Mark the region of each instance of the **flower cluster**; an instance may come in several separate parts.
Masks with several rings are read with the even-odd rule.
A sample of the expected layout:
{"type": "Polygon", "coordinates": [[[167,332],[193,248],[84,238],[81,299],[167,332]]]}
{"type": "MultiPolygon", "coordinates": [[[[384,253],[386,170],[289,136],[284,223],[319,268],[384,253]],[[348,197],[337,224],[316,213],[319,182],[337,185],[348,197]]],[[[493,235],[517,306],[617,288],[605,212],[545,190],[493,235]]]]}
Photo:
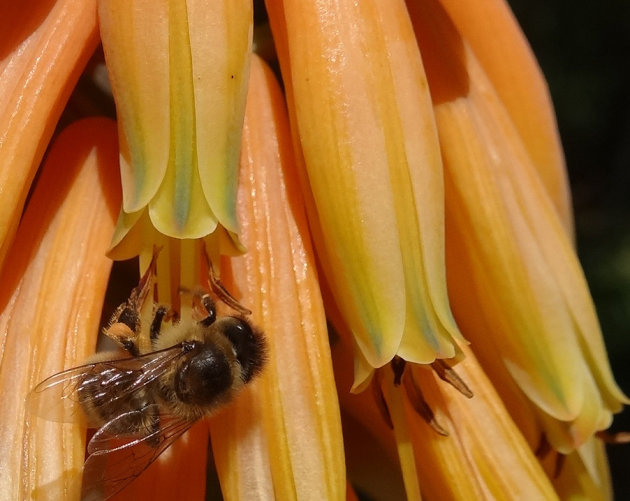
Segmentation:
{"type": "Polygon", "coordinates": [[[0,272],[3,284],[0,319],[0,389],[6,397],[0,430],[0,499],[79,499],[86,434],[85,423],[55,424],[30,415],[24,403],[30,388],[45,376],[82,363],[93,351],[111,260],[136,257],[145,271],[158,245],[156,300],[181,308],[180,295],[216,273],[265,334],[270,349],[264,372],[223,411],[193,427],[122,493],[120,499],[202,499],[207,487],[207,464],[215,464],[224,499],[356,499],[355,490],[375,499],[607,499],[611,496],[605,455],[599,434],[628,400],[613,380],[594,307],[574,249],[571,205],[563,157],[546,85],[529,48],[504,0],[265,0],[269,31],[255,27],[251,0],[85,0],[58,0],[4,12],[15,23],[1,34],[0,91],[0,272]],[[117,118],[83,118],[52,136],[69,97],[100,40],[117,118]],[[275,52],[264,39],[271,33],[275,52]]]}

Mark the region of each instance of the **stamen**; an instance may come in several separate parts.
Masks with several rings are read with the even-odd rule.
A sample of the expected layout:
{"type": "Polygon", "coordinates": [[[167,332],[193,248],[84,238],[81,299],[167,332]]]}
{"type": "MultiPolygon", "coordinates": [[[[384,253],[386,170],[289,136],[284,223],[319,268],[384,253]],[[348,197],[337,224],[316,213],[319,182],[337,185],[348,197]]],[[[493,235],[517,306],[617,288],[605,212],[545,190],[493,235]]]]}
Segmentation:
{"type": "Polygon", "coordinates": [[[553,478],[557,479],[560,475],[562,471],[564,465],[566,461],[566,455],[559,453],[558,452],[556,459],[555,467],[554,469],[553,478]]]}
{"type": "Polygon", "coordinates": [[[202,247],[202,253],[207,263],[209,284],[212,292],[228,306],[243,315],[251,315],[252,312],[239,303],[230,293],[220,281],[220,279],[215,275],[213,266],[204,244],[202,247]]]}
{"type": "Polygon", "coordinates": [[[536,458],[543,459],[551,452],[552,448],[545,434],[541,434],[539,444],[535,452],[536,458]]]}
{"type": "Polygon", "coordinates": [[[154,276],[156,275],[157,259],[163,247],[153,246],[153,253],[151,261],[145,272],[142,276],[137,286],[132,290],[127,304],[133,307],[138,311],[140,310],[151,290],[151,283],[154,276]]]}
{"type": "Polygon", "coordinates": [[[466,384],[459,376],[453,368],[448,365],[443,359],[438,359],[430,365],[438,376],[441,379],[451,385],[467,398],[473,398],[473,393],[466,384]]]}
{"type": "Polygon", "coordinates": [[[630,432],[620,432],[612,433],[605,430],[596,432],[596,436],[606,443],[609,444],[616,444],[614,445],[630,443],[630,432]]]}
{"type": "Polygon", "coordinates": [[[438,423],[432,410],[426,401],[421,390],[416,383],[411,373],[408,371],[403,380],[403,384],[408,397],[409,401],[414,409],[427,423],[435,431],[440,435],[445,436],[449,436],[449,433],[438,423]]]}
{"type": "Polygon", "coordinates": [[[371,385],[372,395],[374,399],[376,406],[385,422],[390,429],[393,429],[393,424],[389,410],[384,396],[382,390],[381,381],[382,383],[382,376],[379,370],[377,370],[374,375],[374,379],[371,385]]]}
{"type": "Polygon", "coordinates": [[[394,356],[394,357],[391,361],[391,367],[394,373],[394,385],[399,386],[401,382],[401,379],[403,375],[406,363],[405,360],[398,356],[394,356]]]}

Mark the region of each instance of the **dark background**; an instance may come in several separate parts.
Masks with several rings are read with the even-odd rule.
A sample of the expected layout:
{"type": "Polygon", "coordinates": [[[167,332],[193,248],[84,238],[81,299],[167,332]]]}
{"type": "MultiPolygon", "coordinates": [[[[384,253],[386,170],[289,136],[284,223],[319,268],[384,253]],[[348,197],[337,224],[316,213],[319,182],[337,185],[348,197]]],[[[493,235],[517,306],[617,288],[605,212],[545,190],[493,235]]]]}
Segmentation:
{"type": "MultiPolygon", "coordinates": [[[[630,89],[630,1],[618,0],[596,4],[584,1],[562,2],[555,0],[510,0],[513,9],[536,55],[548,81],[557,116],[560,133],[565,151],[574,204],[578,251],[598,312],[616,379],[626,393],[630,392],[630,89]]],[[[630,445],[608,447],[616,499],[630,499],[630,445]]],[[[630,411],[626,410],[615,418],[613,431],[630,431],[630,411]]]]}

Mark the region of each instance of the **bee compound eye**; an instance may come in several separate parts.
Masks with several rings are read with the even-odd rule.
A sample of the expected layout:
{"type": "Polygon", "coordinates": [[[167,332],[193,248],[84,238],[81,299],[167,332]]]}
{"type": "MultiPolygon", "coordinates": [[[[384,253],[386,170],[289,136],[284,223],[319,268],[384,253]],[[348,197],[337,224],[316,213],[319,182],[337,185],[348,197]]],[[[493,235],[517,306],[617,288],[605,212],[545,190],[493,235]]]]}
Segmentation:
{"type": "Polygon", "coordinates": [[[212,404],[223,393],[230,388],[232,381],[232,372],[226,356],[218,348],[211,346],[206,346],[202,351],[180,366],[175,374],[175,390],[178,397],[181,401],[191,404],[204,405],[212,404]]]}
{"type": "Polygon", "coordinates": [[[259,371],[264,361],[265,355],[264,342],[262,337],[256,334],[249,323],[243,319],[238,317],[225,317],[220,325],[221,331],[229,340],[233,345],[236,357],[241,366],[242,371],[241,378],[244,382],[248,382],[254,374],[259,371]]]}

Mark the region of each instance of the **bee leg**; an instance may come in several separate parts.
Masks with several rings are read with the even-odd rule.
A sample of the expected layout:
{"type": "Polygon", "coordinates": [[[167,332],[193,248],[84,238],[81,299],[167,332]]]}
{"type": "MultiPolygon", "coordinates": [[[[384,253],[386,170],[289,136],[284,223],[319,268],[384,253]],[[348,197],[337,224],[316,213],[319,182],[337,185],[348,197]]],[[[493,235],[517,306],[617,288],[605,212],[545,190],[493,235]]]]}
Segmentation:
{"type": "Polygon", "coordinates": [[[140,318],[140,311],[142,307],[153,288],[157,259],[160,249],[155,247],[152,259],[146,271],[141,278],[138,285],[132,291],[128,300],[120,305],[114,312],[107,326],[104,331],[104,334],[111,338],[124,349],[133,356],[137,356],[141,353],[138,344],[141,325],[140,318]]]}
{"type": "Polygon", "coordinates": [[[140,315],[135,305],[131,304],[129,299],[127,302],[120,305],[113,314],[107,326],[104,330],[104,334],[113,340],[125,350],[133,356],[139,356],[140,352],[138,343],[140,328],[140,315]]]}
{"type": "Polygon", "coordinates": [[[239,303],[230,293],[220,281],[219,277],[215,273],[212,263],[204,245],[201,250],[207,263],[208,269],[208,278],[211,291],[227,305],[236,311],[244,315],[250,315],[251,311],[239,303]]]}
{"type": "Polygon", "coordinates": [[[169,321],[177,318],[177,314],[172,309],[162,305],[157,308],[154,315],[150,328],[150,340],[153,342],[158,339],[160,334],[162,325],[164,321],[169,321]]]}
{"type": "Polygon", "coordinates": [[[210,326],[216,319],[216,310],[214,302],[208,293],[202,290],[195,291],[193,299],[195,308],[200,314],[201,319],[199,321],[200,324],[206,327],[210,326]]]}
{"type": "Polygon", "coordinates": [[[142,276],[137,286],[132,290],[129,298],[126,303],[127,307],[131,308],[138,314],[150,293],[153,291],[154,284],[154,280],[156,273],[157,259],[162,247],[154,247],[151,261],[145,272],[142,276]]]}
{"type": "MultiPolygon", "coordinates": [[[[109,326],[104,330],[104,334],[113,340],[130,354],[133,356],[139,356],[140,352],[138,345],[138,336],[139,318],[138,318],[136,323],[133,319],[125,319],[111,322],[109,326]]],[[[126,309],[123,309],[123,313],[125,313],[126,309]]]]}

